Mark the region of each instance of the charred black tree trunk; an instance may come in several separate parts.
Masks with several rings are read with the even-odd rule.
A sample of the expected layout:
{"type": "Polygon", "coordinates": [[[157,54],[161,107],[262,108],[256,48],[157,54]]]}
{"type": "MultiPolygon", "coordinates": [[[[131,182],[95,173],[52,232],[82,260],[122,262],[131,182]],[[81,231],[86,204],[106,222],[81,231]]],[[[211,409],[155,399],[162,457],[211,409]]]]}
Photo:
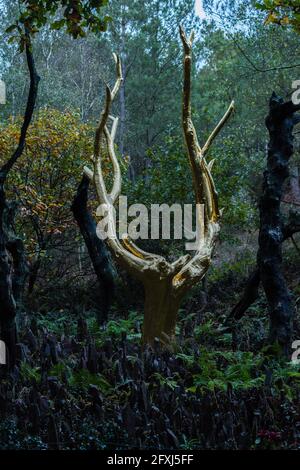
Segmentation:
{"type": "Polygon", "coordinates": [[[83,176],[72,205],[72,211],[79,227],[81,233],[83,237],[100,286],[100,309],[98,317],[98,322],[101,323],[106,320],[110,309],[114,291],[114,273],[110,256],[110,254],[104,242],[97,236],[96,229],[96,224],[87,206],[88,199],[89,179],[85,176],[83,176]]]}
{"type": "Polygon", "coordinates": [[[289,292],[282,271],[282,244],[284,240],[292,236],[295,232],[299,231],[298,214],[291,214],[289,223],[285,226],[282,219],[280,207],[283,194],[284,184],[289,174],[288,167],[290,158],[293,153],[293,128],[299,121],[299,116],[294,113],[299,110],[300,106],[289,102],[285,102],[273,92],[270,102],[270,110],[266,122],[270,137],[268,151],[267,168],[264,174],[263,187],[263,193],[260,200],[260,219],[259,248],[257,258],[257,268],[248,281],[243,298],[231,313],[230,318],[239,319],[258,296],[259,283],[262,283],[268,302],[270,318],[270,341],[280,343],[286,352],[291,342],[293,316],[294,310],[289,292]]]}
{"type": "Polygon", "coordinates": [[[30,86],[27,104],[18,145],[14,153],[8,161],[4,164],[0,170],[0,337],[5,343],[7,348],[8,366],[12,367],[15,363],[16,343],[17,336],[15,319],[21,299],[25,281],[27,274],[27,265],[22,240],[16,236],[14,228],[14,215],[16,207],[14,203],[9,203],[6,198],[5,186],[9,173],[18,159],[21,157],[25,146],[27,131],[31,121],[35,105],[37,94],[39,78],[37,74],[31,48],[30,36],[26,33],[26,55],[28,67],[30,75],[30,86]]]}
{"type": "Polygon", "coordinates": [[[270,338],[272,342],[277,341],[286,349],[290,346],[292,331],[292,322],[294,310],[282,271],[282,243],[284,239],[283,223],[280,208],[285,181],[289,175],[289,160],[293,153],[293,129],[299,118],[294,115],[295,110],[294,105],[290,102],[285,103],[273,93],[270,102],[270,111],[266,123],[270,136],[268,151],[267,169],[264,174],[263,193],[260,202],[260,220],[259,247],[257,260],[261,281],[268,301],[270,318],[270,338]]]}

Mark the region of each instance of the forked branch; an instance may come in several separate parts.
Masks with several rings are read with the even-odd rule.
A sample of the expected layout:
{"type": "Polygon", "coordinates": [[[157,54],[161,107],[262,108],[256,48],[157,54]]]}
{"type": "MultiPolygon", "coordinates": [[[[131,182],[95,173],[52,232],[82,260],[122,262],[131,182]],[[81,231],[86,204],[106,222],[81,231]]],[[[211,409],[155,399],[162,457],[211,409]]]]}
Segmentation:
{"type": "Polygon", "coordinates": [[[110,115],[111,105],[119,89],[122,79],[122,69],[120,59],[114,55],[117,72],[117,80],[112,91],[107,86],[105,105],[96,131],[93,157],[94,171],[85,168],[85,174],[95,183],[99,204],[105,204],[110,210],[108,219],[110,235],[107,241],[117,261],[144,283],[145,292],[145,317],[143,331],[143,342],[152,343],[155,337],[163,338],[174,335],[177,312],[184,294],[196,283],[203,278],[210,264],[213,250],[219,231],[220,212],[218,208],[218,197],[211,173],[212,163],[207,164],[205,156],[210,146],[233,112],[233,102],[201,150],[197,135],[192,119],[191,106],[191,73],[193,32],[188,39],[182,27],[180,33],[184,51],[184,76],[182,121],[184,134],[193,178],[196,202],[197,220],[197,237],[195,243],[194,256],[186,255],[171,263],[161,256],[143,251],[126,234],[120,241],[117,237],[113,206],[121,192],[121,174],[119,162],[115,152],[114,142],[117,130],[118,120],[110,115]],[[114,178],[111,193],[107,192],[101,165],[101,155],[103,142],[106,146],[110,160],[113,166],[114,178]],[[110,131],[107,124],[109,118],[113,122],[110,131]]]}
{"type": "Polygon", "coordinates": [[[182,116],[184,133],[192,171],[193,175],[196,203],[205,205],[204,224],[204,230],[207,231],[209,223],[213,222],[217,222],[220,217],[217,194],[211,173],[211,169],[212,165],[208,165],[204,158],[212,143],[230,117],[234,109],[234,102],[231,103],[228,109],[208,139],[203,148],[200,147],[196,131],[192,120],[191,107],[191,73],[193,33],[188,39],[182,27],[180,27],[180,33],[184,51],[184,76],[183,99],[183,109],[182,116]]]}
{"type": "Polygon", "coordinates": [[[221,215],[218,206],[218,197],[211,173],[212,163],[208,165],[205,159],[205,155],[213,141],[230,117],[234,109],[234,103],[232,102],[224,116],[214,130],[203,148],[200,147],[196,131],[192,120],[191,105],[191,74],[193,34],[188,38],[180,26],[180,33],[184,51],[184,75],[183,98],[183,106],[182,117],[184,134],[193,176],[196,203],[204,208],[204,213],[200,216],[199,206],[198,209],[198,238],[196,251],[194,257],[183,266],[173,279],[173,287],[179,290],[186,290],[202,278],[210,265],[212,254],[219,231],[219,220],[221,215]]]}

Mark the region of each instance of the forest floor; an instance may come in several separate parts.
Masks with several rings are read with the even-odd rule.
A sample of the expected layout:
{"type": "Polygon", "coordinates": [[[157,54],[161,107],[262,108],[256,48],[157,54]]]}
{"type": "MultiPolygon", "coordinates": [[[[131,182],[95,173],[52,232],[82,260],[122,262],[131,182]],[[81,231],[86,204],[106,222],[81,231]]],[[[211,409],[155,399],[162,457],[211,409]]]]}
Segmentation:
{"type": "MultiPolygon", "coordinates": [[[[181,311],[177,332],[177,342],[172,351],[162,351],[159,341],[152,349],[142,350],[140,346],[142,312],[130,311],[120,320],[120,313],[114,312],[106,325],[99,329],[92,311],[79,318],[63,310],[23,318],[18,349],[18,364],[8,376],[1,368],[0,399],[0,449],[127,449],[133,448],[149,449],[300,449],[300,367],[281,357],[277,348],[267,345],[268,320],[263,296],[235,326],[233,331],[222,327],[223,321],[242,289],[240,274],[227,271],[215,283],[209,282],[206,304],[200,305],[198,293],[190,297],[181,311]]],[[[286,265],[286,273],[297,305],[299,268],[291,255],[286,265]]],[[[299,320],[295,319],[295,339],[300,338],[299,320]]]]}

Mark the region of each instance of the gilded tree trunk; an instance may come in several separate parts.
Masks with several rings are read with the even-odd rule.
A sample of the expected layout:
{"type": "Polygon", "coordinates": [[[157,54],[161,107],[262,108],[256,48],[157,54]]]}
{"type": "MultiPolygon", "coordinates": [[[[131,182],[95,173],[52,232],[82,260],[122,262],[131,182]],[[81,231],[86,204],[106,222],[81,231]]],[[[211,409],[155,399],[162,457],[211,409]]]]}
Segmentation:
{"type": "Polygon", "coordinates": [[[175,337],[175,328],[177,320],[177,315],[183,296],[175,293],[171,281],[173,280],[159,280],[145,285],[145,298],[144,311],[143,334],[143,344],[153,344],[156,337],[164,343],[168,343],[173,341],[175,337]]]}

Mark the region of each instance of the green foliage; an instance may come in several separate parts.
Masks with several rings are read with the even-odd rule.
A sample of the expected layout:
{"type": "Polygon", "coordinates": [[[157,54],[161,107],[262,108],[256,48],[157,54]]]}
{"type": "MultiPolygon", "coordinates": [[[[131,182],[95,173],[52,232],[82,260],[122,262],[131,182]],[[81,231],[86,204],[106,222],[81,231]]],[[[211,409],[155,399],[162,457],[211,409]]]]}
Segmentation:
{"type": "Polygon", "coordinates": [[[179,376],[180,375],[176,374],[172,377],[164,377],[159,373],[154,373],[152,377],[156,380],[157,380],[160,385],[170,389],[173,390],[177,387],[178,387],[178,382],[179,376]]]}
{"type": "Polygon", "coordinates": [[[95,385],[102,393],[106,394],[113,391],[112,387],[105,377],[101,374],[94,374],[90,372],[86,369],[73,370],[71,360],[61,362],[53,366],[49,372],[49,376],[57,377],[60,381],[65,382],[71,387],[77,388],[84,391],[87,391],[90,385],[95,385]]]}
{"type": "Polygon", "coordinates": [[[295,398],[295,391],[300,383],[300,376],[299,365],[288,362],[282,359],[282,355],[276,358],[268,356],[269,353],[264,349],[256,353],[251,352],[235,351],[212,350],[202,347],[199,358],[194,357],[191,355],[181,353],[177,355],[185,362],[188,367],[192,369],[196,362],[200,368],[200,372],[193,375],[193,385],[187,389],[193,393],[202,393],[206,390],[227,390],[229,385],[235,390],[244,390],[254,388],[261,388],[265,386],[266,380],[266,370],[271,371],[271,380],[270,385],[274,394],[284,392],[288,399],[291,400],[295,398]]]}
{"type": "Polygon", "coordinates": [[[57,377],[61,382],[66,382],[69,387],[82,390],[83,391],[87,391],[90,385],[95,385],[102,393],[107,394],[113,392],[113,388],[106,378],[100,373],[94,374],[89,371],[90,370],[84,369],[74,370],[74,365],[71,358],[67,359],[67,360],[60,362],[52,367],[49,372],[49,376],[57,377]]]}
{"type": "Polygon", "coordinates": [[[120,318],[116,320],[109,320],[106,326],[105,331],[99,330],[99,326],[97,322],[94,318],[88,320],[89,331],[92,337],[100,341],[104,341],[106,337],[111,337],[117,340],[119,339],[125,334],[128,339],[134,340],[140,338],[140,334],[136,332],[136,324],[141,323],[142,319],[142,314],[135,312],[129,312],[127,319],[120,318]]]}
{"type": "MultiPolygon", "coordinates": [[[[202,343],[210,342],[212,341],[219,345],[226,346],[230,346],[232,342],[232,333],[227,332],[226,328],[220,326],[220,321],[215,320],[211,318],[207,318],[209,319],[201,323],[194,328],[194,336],[196,340],[202,343]]],[[[208,316],[212,316],[212,314],[207,313],[208,316]]]]}
{"type": "Polygon", "coordinates": [[[35,382],[40,382],[41,378],[40,369],[39,367],[33,367],[27,363],[23,361],[20,365],[20,374],[23,379],[24,380],[30,382],[34,381],[35,382]]]}
{"type": "Polygon", "coordinates": [[[213,176],[218,191],[220,207],[224,209],[223,216],[223,223],[232,229],[234,227],[244,228],[256,225],[257,221],[257,212],[250,194],[249,193],[249,187],[251,183],[251,177],[255,171],[259,174],[261,166],[261,162],[253,158],[249,160],[248,155],[240,148],[236,141],[236,136],[232,133],[223,138],[220,145],[216,144],[212,149],[210,153],[210,159],[215,159],[213,170],[213,176]]]}
{"type": "Polygon", "coordinates": [[[85,37],[88,30],[98,33],[106,30],[107,24],[111,19],[109,16],[102,16],[102,8],[108,4],[108,0],[50,0],[21,0],[20,5],[21,12],[19,17],[16,22],[7,29],[7,33],[17,31],[21,34],[22,40],[24,43],[23,32],[23,25],[31,35],[36,33],[50,21],[51,29],[56,30],[64,28],[74,38],[85,37]]]}
{"type": "Polygon", "coordinates": [[[265,379],[263,373],[258,376],[254,376],[254,371],[261,364],[262,358],[250,352],[228,352],[218,351],[212,352],[202,349],[199,359],[199,365],[201,369],[200,373],[194,375],[194,385],[187,390],[193,392],[200,392],[207,389],[212,390],[217,389],[226,390],[229,384],[231,385],[234,390],[258,387],[263,385],[265,379]]]}
{"type": "Polygon", "coordinates": [[[97,386],[102,393],[106,394],[112,391],[112,387],[106,379],[100,374],[93,374],[86,369],[82,369],[74,372],[69,379],[69,385],[76,388],[76,387],[84,390],[88,389],[91,384],[97,386]]]}
{"type": "Polygon", "coordinates": [[[171,204],[176,203],[190,203],[194,201],[192,183],[192,178],[187,155],[182,139],[169,136],[165,141],[163,145],[148,150],[147,155],[148,164],[146,169],[134,186],[127,180],[125,188],[129,198],[129,202],[136,200],[148,206],[152,203],[160,204],[165,203],[171,204]]]}
{"type": "Polygon", "coordinates": [[[37,322],[38,326],[44,328],[49,332],[57,335],[66,334],[76,334],[76,323],[75,319],[70,318],[70,314],[65,313],[62,311],[58,312],[47,312],[47,315],[37,315],[37,322]]]}
{"type": "Polygon", "coordinates": [[[291,26],[299,35],[300,31],[300,2],[297,0],[264,0],[256,3],[256,7],[260,10],[268,13],[264,24],[268,24],[272,23],[281,26],[291,26]]]}
{"type": "Polygon", "coordinates": [[[57,377],[60,381],[65,381],[65,380],[70,384],[73,374],[71,366],[64,361],[63,361],[54,365],[49,372],[49,376],[57,377]]]}
{"type": "MultiPolygon", "coordinates": [[[[74,112],[46,109],[40,110],[29,131],[25,150],[21,160],[17,162],[14,170],[10,175],[8,185],[8,197],[17,201],[20,209],[17,215],[16,225],[18,232],[23,235],[29,261],[33,269],[43,270],[46,279],[55,278],[60,276],[53,273],[53,250],[60,245],[65,254],[68,244],[78,243],[74,236],[68,238],[67,234],[76,226],[70,210],[70,206],[82,175],[82,169],[87,155],[92,154],[92,127],[81,122],[78,113],[74,112]]],[[[5,162],[15,147],[19,136],[20,123],[19,119],[10,121],[5,125],[0,126],[0,163],[5,162]]]]}

